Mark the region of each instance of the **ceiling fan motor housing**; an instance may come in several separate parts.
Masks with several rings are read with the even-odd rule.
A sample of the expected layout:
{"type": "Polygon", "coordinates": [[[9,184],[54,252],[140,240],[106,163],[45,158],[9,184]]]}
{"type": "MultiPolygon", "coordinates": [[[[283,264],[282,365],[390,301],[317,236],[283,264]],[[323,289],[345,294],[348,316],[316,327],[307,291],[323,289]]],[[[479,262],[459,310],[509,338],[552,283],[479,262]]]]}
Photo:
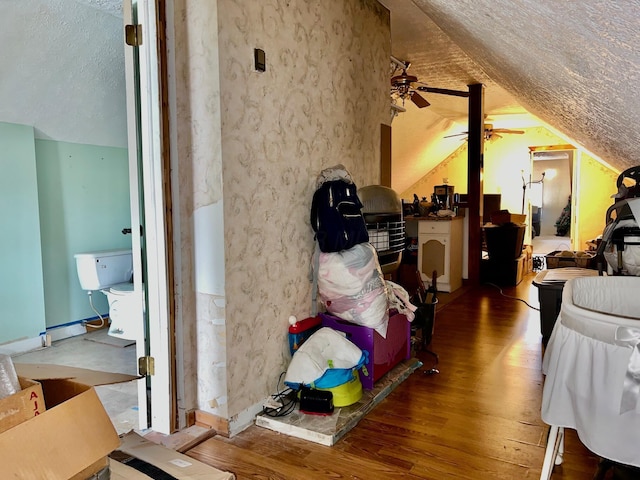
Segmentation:
{"type": "Polygon", "coordinates": [[[418,108],[423,108],[430,105],[430,103],[411,88],[412,83],[418,82],[417,76],[408,75],[405,68],[402,73],[402,74],[391,78],[391,85],[392,87],[403,101],[408,97],[409,97],[418,108]]]}

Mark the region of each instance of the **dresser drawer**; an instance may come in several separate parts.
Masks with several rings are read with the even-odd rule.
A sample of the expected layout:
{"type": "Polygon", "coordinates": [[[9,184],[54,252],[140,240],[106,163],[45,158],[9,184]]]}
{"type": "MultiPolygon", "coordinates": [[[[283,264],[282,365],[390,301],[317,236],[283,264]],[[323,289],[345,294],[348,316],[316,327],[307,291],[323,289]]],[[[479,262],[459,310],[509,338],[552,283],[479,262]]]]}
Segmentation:
{"type": "Polygon", "coordinates": [[[439,221],[420,221],[418,227],[418,233],[421,234],[445,234],[450,233],[451,221],[447,220],[439,221]]]}

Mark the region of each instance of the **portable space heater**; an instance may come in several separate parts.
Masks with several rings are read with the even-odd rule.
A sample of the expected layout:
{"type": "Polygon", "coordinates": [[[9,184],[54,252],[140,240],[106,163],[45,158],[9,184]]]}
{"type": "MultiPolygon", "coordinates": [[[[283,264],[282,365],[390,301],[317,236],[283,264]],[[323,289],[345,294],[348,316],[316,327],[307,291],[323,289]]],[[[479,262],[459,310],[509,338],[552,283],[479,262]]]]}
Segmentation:
{"type": "Polygon", "coordinates": [[[358,190],[358,195],[363,205],[362,210],[369,236],[369,241],[376,251],[383,275],[393,274],[400,265],[405,244],[405,224],[402,209],[402,201],[396,192],[388,187],[377,185],[364,186],[358,190]]]}
{"type": "MultiPolygon", "coordinates": [[[[363,205],[362,210],[369,236],[369,241],[377,252],[379,262],[383,275],[393,274],[400,266],[402,259],[402,253],[405,247],[405,222],[403,218],[403,208],[401,199],[395,191],[388,187],[377,185],[369,185],[358,190],[358,195],[363,205]]],[[[431,301],[427,300],[428,291],[426,290],[419,273],[416,271],[420,288],[417,296],[420,304],[418,305],[420,317],[419,321],[414,323],[411,328],[413,334],[418,327],[422,329],[421,349],[435,358],[435,364],[432,368],[422,371],[426,374],[434,374],[440,372],[435,366],[438,362],[438,355],[427,348],[431,341],[435,318],[435,308],[438,301],[436,295],[436,283],[437,274],[435,271],[432,280],[431,301]]]]}

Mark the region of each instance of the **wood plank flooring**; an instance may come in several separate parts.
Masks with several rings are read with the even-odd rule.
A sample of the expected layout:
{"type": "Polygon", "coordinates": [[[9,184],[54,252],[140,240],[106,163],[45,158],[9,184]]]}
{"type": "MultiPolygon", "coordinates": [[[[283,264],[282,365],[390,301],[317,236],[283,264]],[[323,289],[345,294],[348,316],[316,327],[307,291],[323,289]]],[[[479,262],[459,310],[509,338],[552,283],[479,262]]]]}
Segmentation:
{"type": "MultiPolygon", "coordinates": [[[[523,299],[538,308],[537,289],[530,283],[536,275],[530,274],[518,287],[502,287],[504,295],[494,286],[484,285],[471,289],[437,311],[432,349],[438,353],[440,375],[426,375],[422,373],[434,363],[427,354],[417,354],[424,361],[424,368],[415,372],[388,396],[336,445],[327,447],[253,426],[231,439],[216,435],[190,450],[186,454],[213,466],[235,473],[238,480],[255,479],[481,479],[504,480],[537,479],[540,475],[548,428],[539,418],[543,379],[541,368],[543,350],[540,333],[539,312],[506,295],[523,299]]],[[[565,463],[555,469],[552,479],[577,480],[592,479],[599,459],[583,447],[573,431],[567,430],[565,463]]]]}

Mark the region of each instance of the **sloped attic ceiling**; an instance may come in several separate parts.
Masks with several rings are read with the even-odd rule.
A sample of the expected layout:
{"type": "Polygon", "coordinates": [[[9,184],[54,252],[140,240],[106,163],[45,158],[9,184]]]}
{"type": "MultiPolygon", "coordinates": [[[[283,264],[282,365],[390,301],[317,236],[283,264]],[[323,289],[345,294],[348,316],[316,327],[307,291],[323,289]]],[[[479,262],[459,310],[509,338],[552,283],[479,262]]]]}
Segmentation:
{"type": "MultiPolygon", "coordinates": [[[[485,84],[485,114],[497,118],[523,112],[523,108],[571,140],[620,170],[640,164],[640,95],[637,86],[640,75],[640,51],[637,47],[640,30],[640,4],[637,0],[621,2],[559,2],[555,0],[540,0],[514,3],[510,0],[379,0],[391,11],[393,56],[411,62],[410,73],[431,86],[465,91],[470,83],[485,84]]],[[[425,115],[424,122],[436,124],[433,114],[453,120],[466,122],[467,104],[456,98],[424,94],[433,105],[418,112],[432,111],[425,115]]],[[[394,157],[394,175],[412,167],[396,165],[394,157]]]]}
{"type": "MultiPolygon", "coordinates": [[[[436,87],[465,90],[470,83],[485,84],[485,113],[496,119],[495,126],[501,128],[513,126],[500,124],[499,118],[527,111],[620,170],[640,163],[638,148],[640,144],[640,94],[638,90],[640,54],[636,41],[640,33],[640,0],[571,2],[540,0],[515,3],[507,0],[379,0],[391,11],[393,56],[412,62],[411,71],[421,81],[436,87]]],[[[39,137],[102,145],[126,146],[121,0],[1,0],[0,5],[0,37],[5,48],[0,49],[0,121],[34,125],[39,137]]],[[[459,121],[458,128],[466,129],[467,104],[464,99],[424,94],[433,105],[418,112],[429,130],[444,130],[459,121]]],[[[409,171],[412,165],[396,165],[394,169],[409,171]]]]}

